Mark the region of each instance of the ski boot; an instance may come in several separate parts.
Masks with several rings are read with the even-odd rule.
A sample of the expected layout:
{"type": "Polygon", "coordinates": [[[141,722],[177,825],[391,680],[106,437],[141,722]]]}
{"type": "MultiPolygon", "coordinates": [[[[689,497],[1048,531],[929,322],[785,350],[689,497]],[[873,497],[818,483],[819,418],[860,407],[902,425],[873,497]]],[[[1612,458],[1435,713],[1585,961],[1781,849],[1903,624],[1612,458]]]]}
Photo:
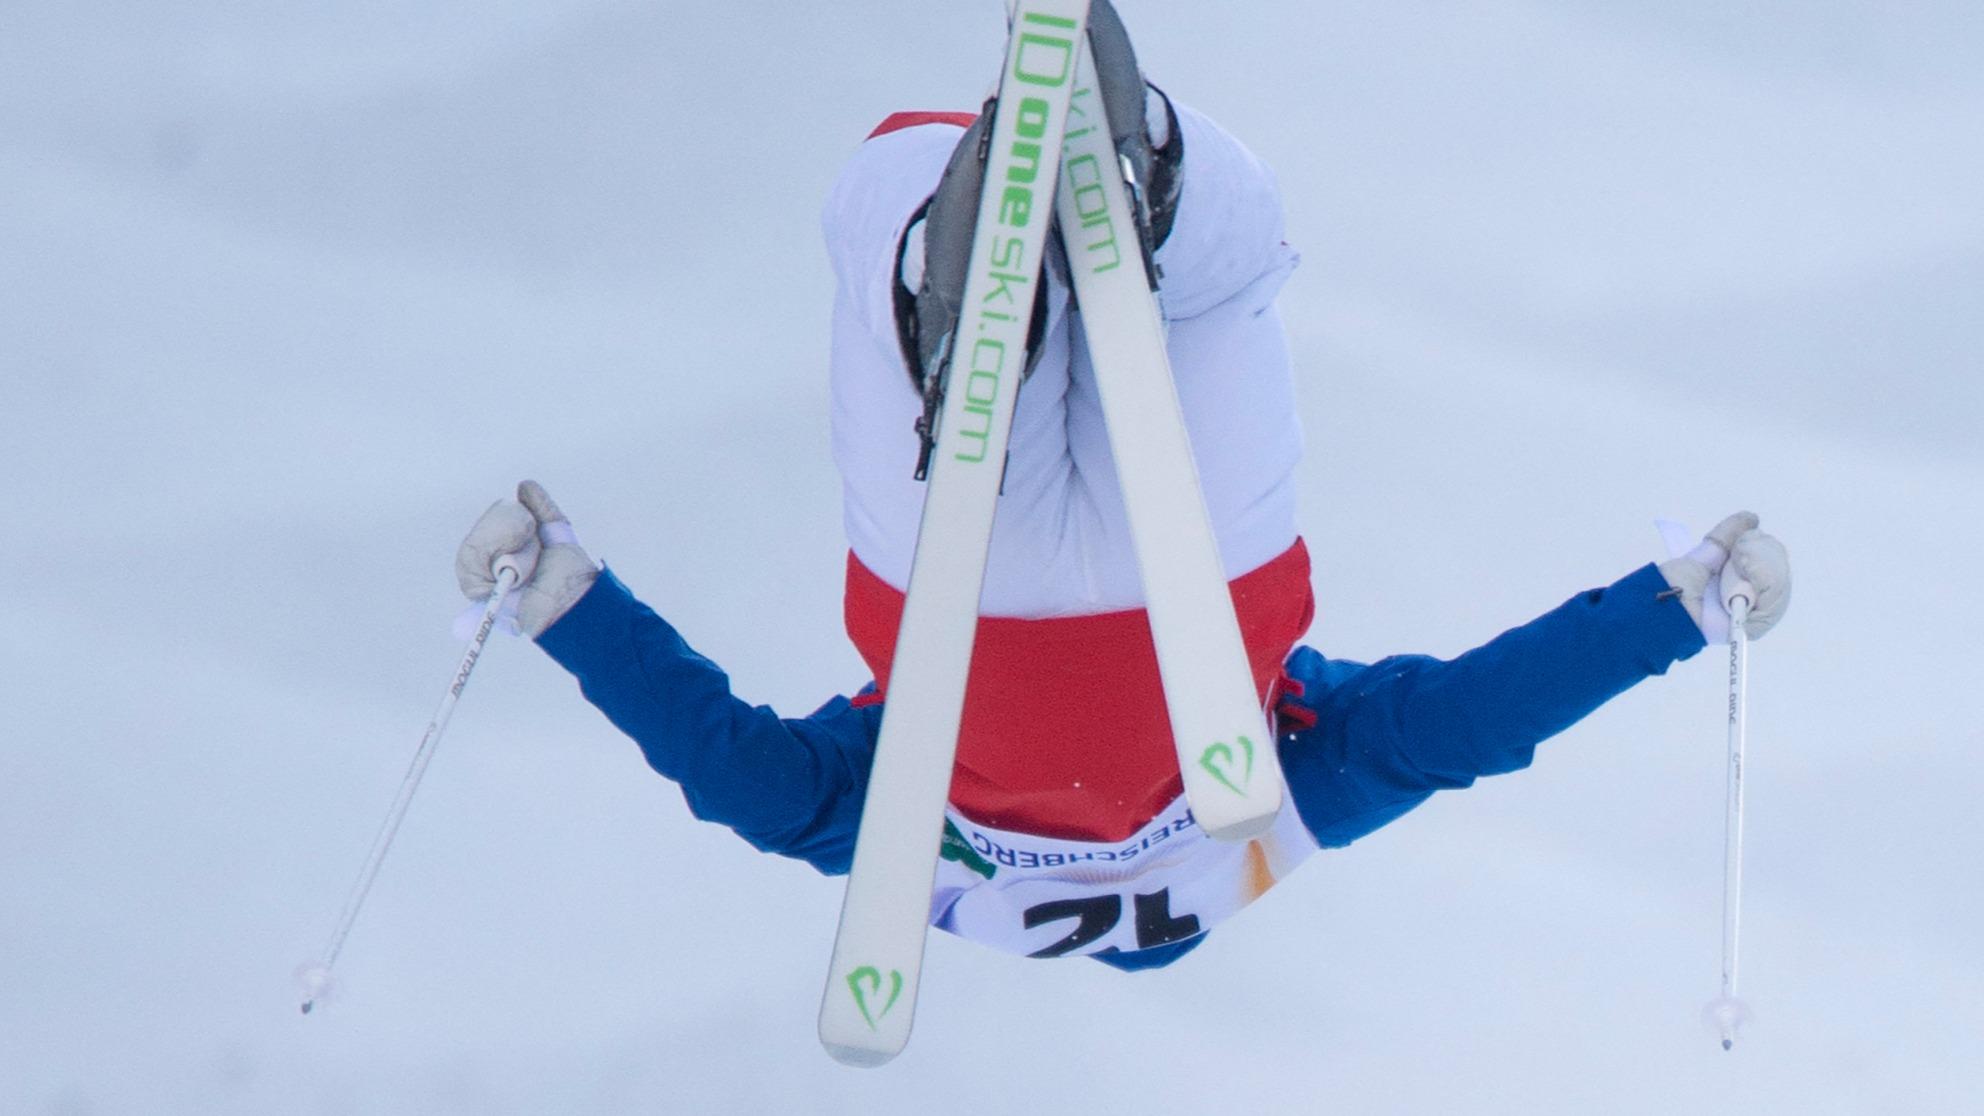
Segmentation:
{"type": "MultiPolygon", "coordinates": [[[[941,410],[954,334],[959,321],[997,100],[992,97],[960,138],[931,198],[913,215],[898,246],[893,294],[898,338],[910,378],[926,405],[916,427],[922,444],[915,477],[923,480],[934,445],[936,419],[941,410]]],[[[1136,207],[1140,238],[1147,262],[1172,229],[1180,187],[1183,144],[1176,116],[1165,94],[1142,79],[1127,33],[1109,0],[1093,0],[1087,34],[1098,72],[1096,84],[1136,207]]],[[[1033,370],[1046,324],[1046,282],[1037,285],[1021,380],[1033,370]]],[[[1049,238],[1049,263],[1066,272],[1058,231],[1049,238]]]]}

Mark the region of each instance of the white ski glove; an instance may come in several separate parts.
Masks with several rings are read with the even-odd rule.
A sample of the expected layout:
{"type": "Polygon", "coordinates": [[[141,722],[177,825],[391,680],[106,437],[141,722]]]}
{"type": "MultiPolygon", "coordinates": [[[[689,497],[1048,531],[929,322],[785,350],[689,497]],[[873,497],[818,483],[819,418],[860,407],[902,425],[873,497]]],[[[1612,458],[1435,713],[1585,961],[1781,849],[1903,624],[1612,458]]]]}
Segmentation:
{"type": "Polygon", "coordinates": [[[1725,605],[1724,579],[1740,578],[1751,586],[1755,594],[1743,628],[1751,640],[1761,637],[1774,627],[1786,611],[1792,587],[1787,550],[1775,537],[1758,530],[1759,518],[1746,510],[1728,516],[1687,553],[1659,564],[1658,569],[1684,605],[1709,644],[1728,643],[1731,638],[1730,616],[1725,605]]]}
{"type": "Polygon", "coordinates": [[[522,633],[536,639],[588,591],[598,576],[598,567],[579,544],[574,529],[540,484],[528,479],[518,485],[516,500],[499,500],[482,515],[458,549],[455,572],[463,593],[473,601],[485,601],[495,587],[494,562],[502,556],[513,555],[521,571],[521,580],[515,594],[515,622],[522,633]]]}

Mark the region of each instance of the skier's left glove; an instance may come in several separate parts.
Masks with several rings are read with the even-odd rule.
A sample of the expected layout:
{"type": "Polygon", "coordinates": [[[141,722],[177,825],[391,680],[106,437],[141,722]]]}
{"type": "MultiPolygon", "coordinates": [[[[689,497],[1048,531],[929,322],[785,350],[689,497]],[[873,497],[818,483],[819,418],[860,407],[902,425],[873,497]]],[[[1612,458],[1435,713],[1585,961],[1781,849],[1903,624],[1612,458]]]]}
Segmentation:
{"type": "Polygon", "coordinates": [[[541,485],[528,479],[519,484],[516,499],[499,501],[482,515],[458,549],[455,571],[462,591],[471,601],[486,601],[495,586],[494,562],[505,555],[514,557],[522,574],[515,595],[515,622],[520,631],[534,639],[564,615],[590,589],[598,575],[598,567],[579,544],[574,529],[541,485]]]}
{"type": "Polygon", "coordinates": [[[1659,570],[1710,644],[1727,643],[1731,637],[1730,616],[1723,602],[1723,582],[1725,577],[1740,577],[1751,585],[1755,597],[1743,627],[1750,639],[1760,638],[1775,626],[1787,609],[1792,585],[1787,553],[1780,541],[1758,529],[1759,518],[1747,511],[1729,515],[1687,553],[1659,564],[1659,570]]]}

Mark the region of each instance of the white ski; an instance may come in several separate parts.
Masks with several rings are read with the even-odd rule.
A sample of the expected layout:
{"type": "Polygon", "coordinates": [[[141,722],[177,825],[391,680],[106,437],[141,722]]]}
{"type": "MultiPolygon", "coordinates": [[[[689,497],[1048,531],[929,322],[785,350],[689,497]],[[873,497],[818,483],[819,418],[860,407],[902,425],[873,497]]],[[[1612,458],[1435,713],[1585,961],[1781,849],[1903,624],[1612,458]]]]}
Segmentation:
{"type": "Polygon", "coordinates": [[[1164,330],[1126,184],[1127,170],[1111,139],[1088,42],[1083,38],[1065,142],[1056,209],[1145,591],[1147,608],[1185,790],[1197,825],[1216,839],[1240,840],[1268,830],[1281,806],[1282,783],[1277,754],[1257,692],[1202,492],[1168,359],[1164,330]]]}
{"type": "Polygon", "coordinates": [[[1088,0],[1020,0],[1009,36],[959,324],[952,339],[948,378],[883,719],[819,1020],[819,1038],[831,1056],[850,1065],[879,1066],[901,1051],[909,1038],[930,914],[930,903],[990,541],[1034,299],[1049,229],[1067,109],[1087,16],[1088,0]]]}

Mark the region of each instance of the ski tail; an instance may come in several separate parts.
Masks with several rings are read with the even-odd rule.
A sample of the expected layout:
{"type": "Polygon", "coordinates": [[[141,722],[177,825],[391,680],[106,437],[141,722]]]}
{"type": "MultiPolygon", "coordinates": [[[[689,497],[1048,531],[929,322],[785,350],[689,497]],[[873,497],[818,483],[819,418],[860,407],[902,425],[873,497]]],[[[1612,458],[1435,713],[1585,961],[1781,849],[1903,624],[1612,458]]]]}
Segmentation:
{"type": "Polygon", "coordinates": [[[925,502],[883,719],[819,1020],[819,1039],[832,1056],[854,1066],[879,1066],[901,1052],[908,1040],[917,998],[935,874],[994,516],[1035,300],[1001,298],[1000,292],[1040,283],[1069,103],[1087,18],[1088,0],[1020,0],[1008,36],[959,322],[947,344],[941,407],[931,438],[925,502]]]}
{"type": "MultiPolygon", "coordinates": [[[[1095,54],[1084,40],[1066,136],[1057,212],[1137,557],[1184,788],[1198,826],[1215,838],[1240,841],[1268,830],[1282,804],[1283,786],[1276,748],[1252,675],[1170,367],[1151,256],[1148,217],[1137,196],[1131,160],[1123,155],[1117,138],[1142,125],[1143,98],[1106,95],[1098,78],[1095,54]],[[1105,100],[1118,112],[1136,112],[1136,121],[1110,120],[1105,100]]],[[[1120,57],[1107,64],[1135,67],[1120,57]]],[[[1099,19],[1092,37],[1107,29],[1099,19]]]]}

